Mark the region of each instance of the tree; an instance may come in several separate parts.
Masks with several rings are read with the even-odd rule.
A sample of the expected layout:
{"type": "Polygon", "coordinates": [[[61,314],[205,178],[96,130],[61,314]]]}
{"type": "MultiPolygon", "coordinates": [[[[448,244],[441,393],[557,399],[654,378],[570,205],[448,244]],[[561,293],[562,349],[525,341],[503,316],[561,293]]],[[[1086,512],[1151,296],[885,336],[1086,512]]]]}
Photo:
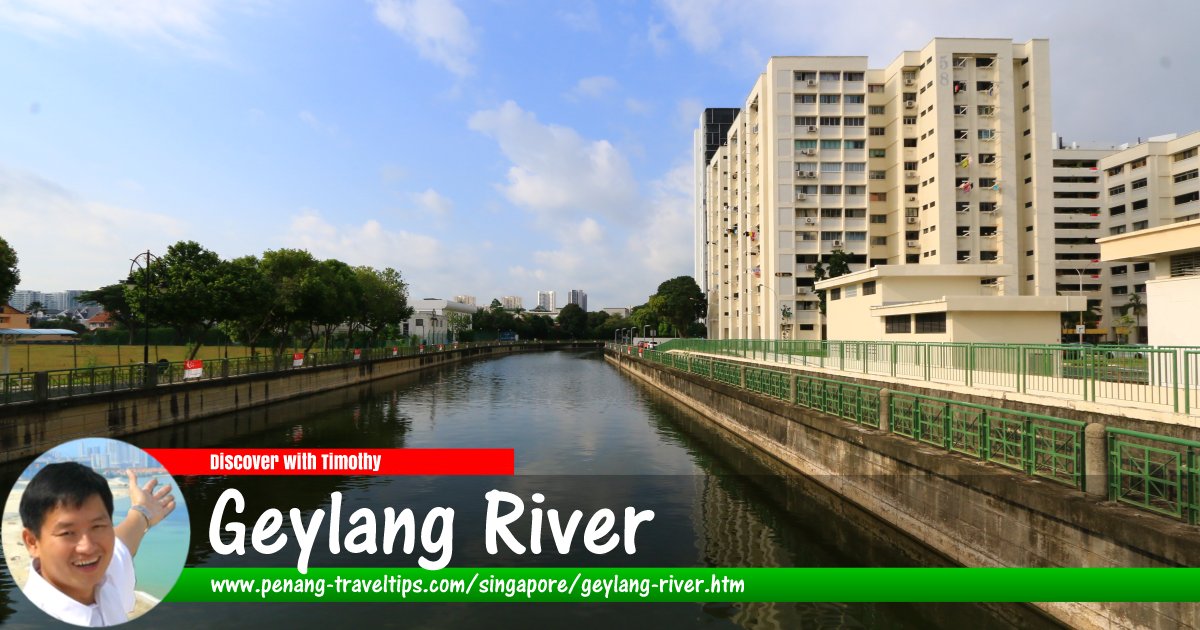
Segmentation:
{"type": "MultiPolygon", "coordinates": [[[[264,251],[261,262],[261,270],[271,288],[271,307],[267,314],[266,330],[276,337],[277,352],[282,352],[291,338],[296,335],[305,334],[304,324],[310,320],[302,284],[310,269],[316,266],[317,260],[306,250],[286,249],[264,251]]],[[[307,332],[311,335],[311,328],[307,332]]]]}
{"type": "Polygon", "coordinates": [[[167,251],[150,269],[142,268],[135,271],[127,291],[136,311],[144,316],[147,312],[156,320],[174,329],[177,341],[187,340],[193,343],[190,358],[194,358],[203,342],[204,335],[215,325],[226,309],[221,297],[214,289],[218,285],[223,265],[219,255],[194,241],[180,241],[168,247],[167,251]]]}
{"type": "MultiPolygon", "coordinates": [[[[412,315],[413,310],[407,303],[408,296],[406,283],[402,279],[400,273],[389,267],[381,271],[361,265],[355,271],[361,293],[361,297],[355,317],[356,322],[368,331],[368,345],[373,344],[380,334],[390,327],[397,327],[412,315]]],[[[459,314],[466,318],[469,323],[469,317],[463,314],[459,314]]]]}
{"type": "MultiPolygon", "coordinates": [[[[837,277],[850,273],[849,260],[847,255],[842,249],[835,249],[829,257],[828,268],[820,260],[814,267],[814,285],[825,279],[837,277]]],[[[816,290],[819,300],[819,311],[823,319],[826,314],[827,298],[825,290],[816,290]]],[[[824,323],[822,323],[822,338],[824,338],[824,323]]]]}
{"type": "Polygon", "coordinates": [[[1129,339],[1129,343],[1136,344],[1141,343],[1140,338],[1141,318],[1145,313],[1146,307],[1139,294],[1136,292],[1130,294],[1124,309],[1126,316],[1131,315],[1134,319],[1134,327],[1130,329],[1129,339]]]}
{"type": "Polygon", "coordinates": [[[690,324],[705,316],[707,305],[704,295],[693,277],[684,275],[673,278],[660,284],[655,295],[651,297],[650,305],[654,312],[669,323],[674,328],[675,336],[686,334],[690,324]]]}
{"type": "Polygon", "coordinates": [[[224,263],[217,291],[222,295],[221,302],[223,307],[218,327],[231,338],[250,347],[251,353],[255,355],[257,345],[269,326],[273,304],[274,288],[264,274],[259,259],[254,256],[244,256],[224,263]]]}
{"type": "Polygon", "coordinates": [[[31,325],[35,322],[38,315],[44,308],[43,304],[39,301],[36,300],[29,303],[24,311],[30,316],[30,321],[31,325]]]}
{"type": "Polygon", "coordinates": [[[20,276],[18,268],[18,258],[16,253],[2,237],[0,237],[0,305],[7,304],[14,291],[20,282],[20,276]]]}
{"type": "Polygon", "coordinates": [[[317,332],[322,331],[324,339],[324,348],[328,349],[333,330],[338,326],[350,322],[357,312],[361,311],[362,291],[353,268],[340,260],[330,259],[318,263],[307,270],[301,281],[303,312],[308,318],[306,329],[308,340],[304,351],[309,351],[315,343],[317,332]]]}
{"type": "Polygon", "coordinates": [[[445,312],[445,317],[447,321],[447,325],[454,341],[459,341],[463,340],[463,335],[471,328],[472,316],[466,313],[456,312],[445,312]]]}
{"type": "Polygon", "coordinates": [[[115,323],[129,331],[129,343],[133,343],[134,330],[140,325],[139,321],[135,316],[127,298],[125,285],[120,283],[104,286],[94,290],[82,293],[79,298],[79,302],[99,305],[115,323]]]}
{"type": "Polygon", "coordinates": [[[587,315],[579,305],[571,303],[563,307],[560,311],[557,322],[567,336],[573,339],[585,338],[588,336],[587,315]]]}

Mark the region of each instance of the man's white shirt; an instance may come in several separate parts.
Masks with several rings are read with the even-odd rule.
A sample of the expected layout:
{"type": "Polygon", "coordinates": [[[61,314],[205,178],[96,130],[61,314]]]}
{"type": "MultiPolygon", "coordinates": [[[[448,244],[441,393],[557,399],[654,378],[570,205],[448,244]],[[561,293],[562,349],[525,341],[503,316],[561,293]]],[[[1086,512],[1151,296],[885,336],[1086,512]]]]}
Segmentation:
{"type": "Polygon", "coordinates": [[[94,605],[85,605],[61,592],[40,575],[38,561],[35,561],[23,591],[31,601],[48,614],[62,621],[76,625],[90,627],[103,627],[125,622],[135,603],[135,577],[132,556],[123,542],[116,537],[113,549],[113,557],[107,569],[104,581],[97,587],[94,605]]]}

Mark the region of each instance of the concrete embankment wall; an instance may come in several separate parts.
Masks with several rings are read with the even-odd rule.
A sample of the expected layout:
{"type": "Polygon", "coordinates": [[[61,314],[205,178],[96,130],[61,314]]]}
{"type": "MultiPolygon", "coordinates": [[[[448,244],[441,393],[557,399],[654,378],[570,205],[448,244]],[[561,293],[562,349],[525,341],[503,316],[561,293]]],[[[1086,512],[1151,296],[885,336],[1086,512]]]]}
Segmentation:
{"type": "MultiPolygon", "coordinates": [[[[919,443],[660,365],[609,351],[605,358],[627,373],[667,393],[754,446],[964,566],[1065,567],[1080,566],[1157,567],[1200,566],[1200,529],[1090,497],[1079,491],[923,445],[919,443]]],[[[1184,603],[1038,603],[1038,607],[1061,622],[1080,628],[1200,628],[1200,606],[1184,603]]]]}
{"type": "Polygon", "coordinates": [[[29,459],[65,441],[83,437],[120,437],[353,385],[471,359],[499,357],[518,352],[541,351],[547,347],[536,345],[484,346],[369,361],[157,386],[145,389],[121,391],[0,407],[0,463],[29,459]]]}

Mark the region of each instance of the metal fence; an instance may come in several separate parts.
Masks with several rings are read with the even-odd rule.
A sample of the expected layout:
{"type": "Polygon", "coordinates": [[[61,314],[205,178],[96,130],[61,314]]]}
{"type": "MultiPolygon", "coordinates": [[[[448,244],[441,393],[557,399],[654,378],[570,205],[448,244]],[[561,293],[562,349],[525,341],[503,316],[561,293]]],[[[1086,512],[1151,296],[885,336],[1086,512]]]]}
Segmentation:
{"type": "MultiPolygon", "coordinates": [[[[0,405],[33,401],[39,398],[37,375],[44,374],[45,390],[41,397],[58,399],[201,380],[208,380],[344,364],[420,354],[432,354],[449,350],[476,347],[526,345],[534,342],[477,342],[428,346],[423,350],[406,346],[355,350],[337,350],[319,353],[306,353],[300,366],[294,366],[293,355],[264,355],[227,359],[205,359],[199,376],[186,376],[184,361],[54,370],[39,373],[29,372],[0,374],[0,405]]],[[[553,346],[557,342],[535,342],[553,346]]]]}
{"type": "MultiPolygon", "coordinates": [[[[1084,489],[1084,422],[905,392],[891,392],[888,404],[891,433],[1079,489],[1084,489]]],[[[638,349],[612,344],[614,350],[705,377],[876,429],[880,428],[881,388],[861,384],[738,364],[669,350],[638,349]]],[[[867,362],[897,356],[895,348],[877,347],[873,350],[891,353],[872,358],[870,344],[856,343],[835,345],[825,358],[836,358],[839,364],[846,360],[867,362]]],[[[774,347],[742,342],[737,347],[750,353],[775,352],[774,347]]],[[[932,356],[944,351],[943,357],[970,358],[958,346],[943,351],[920,350],[932,356]]],[[[915,352],[913,346],[902,346],[899,354],[915,352]]]]}
{"type": "Polygon", "coordinates": [[[1196,467],[1199,442],[1118,429],[1108,428],[1107,433],[1109,461],[1109,498],[1193,524],[1200,520],[1200,507],[1196,504],[1200,474],[1196,467]]]}
{"type": "Polygon", "coordinates": [[[675,339],[657,346],[659,351],[681,350],[723,356],[732,356],[780,364],[811,367],[921,381],[1118,404],[1131,403],[1187,414],[1200,414],[1200,347],[1104,346],[891,342],[859,341],[711,340],[675,339]]]}

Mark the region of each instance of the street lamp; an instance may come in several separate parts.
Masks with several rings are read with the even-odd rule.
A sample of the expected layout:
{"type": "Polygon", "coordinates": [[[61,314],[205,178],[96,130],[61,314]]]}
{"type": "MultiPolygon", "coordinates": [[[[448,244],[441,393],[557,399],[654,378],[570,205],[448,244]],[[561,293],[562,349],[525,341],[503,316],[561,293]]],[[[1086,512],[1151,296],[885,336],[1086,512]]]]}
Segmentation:
{"type": "Polygon", "coordinates": [[[129,270],[130,286],[132,286],[132,280],[135,267],[144,270],[145,280],[145,293],[142,306],[145,335],[144,341],[143,364],[149,364],[148,355],[150,324],[150,296],[152,288],[152,263],[156,261],[161,262],[161,258],[152,254],[149,250],[137,255],[131,260],[131,265],[129,270]]]}
{"type": "Polygon", "coordinates": [[[763,283],[758,285],[759,288],[765,288],[773,294],[775,299],[775,303],[779,306],[780,322],[780,336],[786,339],[784,335],[784,320],[789,320],[792,315],[792,311],[788,306],[783,304],[776,290],[767,284],[763,283]]]}
{"type": "MultiPolygon", "coordinates": [[[[1084,332],[1086,327],[1084,321],[1084,310],[1080,310],[1079,325],[1077,329],[1079,339],[1078,340],[1080,344],[1084,343],[1084,332]]],[[[1081,296],[1084,296],[1083,289],[1083,271],[1077,268],[1073,270],[1077,273],[1079,282],[1079,292],[1081,296]]],[[[1087,301],[1085,296],[1084,299],[1084,309],[1086,309],[1087,301]]]]}
{"type": "Polygon", "coordinates": [[[643,325],[642,330],[643,338],[648,338],[649,336],[649,332],[650,326],[650,324],[643,325]]]}

